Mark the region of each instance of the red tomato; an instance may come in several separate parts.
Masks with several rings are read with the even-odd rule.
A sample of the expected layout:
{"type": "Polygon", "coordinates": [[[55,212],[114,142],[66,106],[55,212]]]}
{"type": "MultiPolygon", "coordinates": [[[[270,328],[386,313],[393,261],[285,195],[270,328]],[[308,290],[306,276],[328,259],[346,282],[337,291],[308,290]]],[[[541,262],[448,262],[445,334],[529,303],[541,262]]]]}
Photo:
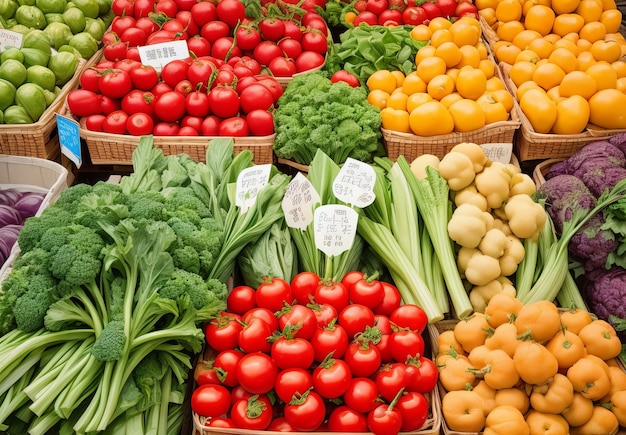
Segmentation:
{"type": "Polygon", "coordinates": [[[297,72],[296,67],[295,61],[293,59],[284,57],[276,57],[271,59],[268,65],[268,67],[274,77],[292,77],[297,72]]]}
{"type": "Polygon", "coordinates": [[[296,304],[292,305],[285,305],[277,314],[280,331],[293,330],[293,336],[310,340],[317,329],[317,320],[312,309],[300,304],[296,304]]]}
{"type": "Polygon", "coordinates": [[[345,405],[340,405],[332,411],[328,418],[328,429],[332,432],[352,432],[357,433],[368,432],[367,421],[366,417],[364,415],[345,405]]]}
{"type": "Polygon", "coordinates": [[[256,109],[251,111],[246,114],[246,119],[251,135],[256,136],[266,136],[270,135],[274,133],[274,121],[272,113],[266,110],[256,109]]]}
{"type": "Polygon", "coordinates": [[[134,1],[128,0],[114,0],[111,5],[111,9],[116,16],[129,15],[133,16],[134,12],[134,1]]]}
{"type": "Polygon", "coordinates": [[[384,295],[384,289],[382,283],[375,279],[372,280],[364,278],[354,283],[353,283],[349,290],[350,299],[352,303],[360,304],[372,309],[383,301],[384,295]]]}
{"type": "Polygon", "coordinates": [[[389,345],[390,341],[390,334],[385,334],[381,335],[380,340],[376,345],[380,352],[381,356],[381,363],[389,363],[394,362],[393,355],[391,354],[391,350],[389,345]]]}
{"type": "Polygon", "coordinates": [[[211,56],[219,59],[226,60],[228,56],[241,56],[242,52],[240,48],[234,44],[234,38],[227,36],[218,39],[212,43],[211,52],[211,56]]]}
{"type": "Polygon", "coordinates": [[[321,31],[317,30],[310,30],[304,32],[302,36],[301,45],[303,51],[311,51],[319,53],[323,55],[327,54],[328,48],[328,43],[325,35],[321,31]]]}
{"type": "Polygon", "coordinates": [[[179,136],[198,136],[199,132],[194,128],[188,125],[182,126],[182,124],[179,130],[178,135],[179,136]]]}
{"type": "Polygon", "coordinates": [[[103,130],[105,133],[118,134],[127,134],[127,126],[128,114],[122,110],[116,110],[106,115],[107,116],[103,122],[103,130]]]}
{"type": "Polygon", "coordinates": [[[277,376],[274,390],[279,399],[285,403],[289,403],[295,394],[302,395],[313,386],[313,379],[309,370],[302,368],[295,367],[293,368],[288,368],[280,371],[277,376]]]}
{"type": "Polygon", "coordinates": [[[213,113],[218,116],[224,118],[234,117],[240,111],[240,103],[239,96],[236,91],[236,90],[231,87],[225,86],[217,86],[210,91],[208,95],[210,107],[213,113]]]}
{"type": "Polygon", "coordinates": [[[104,114],[94,114],[86,117],[85,122],[85,126],[88,130],[98,132],[103,132],[103,123],[106,117],[104,114]]]}
{"type": "Polygon", "coordinates": [[[178,11],[178,6],[174,0],[157,0],[155,7],[155,12],[161,12],[166,16],[173,19],[178,11]]]}
{"type": "Polygon", "coordinates": [[[219,85],[228,86],[232,86],[230,87],[236,86],[236,78],[237,78],[232,69],[232,66],[228,64],[223,64],[217,71],[216,75],[213,76],[214,80],[211,85],[212,88],[219,85]]]}
{"type": "Polygon", "coordinates": [[[318,52],[312,51],[304,51],[295,59],[297,72],[302,72],[311,70],[320,67],[324,64],[325,60],[324,56],[318,52]]]}
{"type": "Polygon", "coordinates": [[[379,16],[386,10],[388,10],[389,4],[387,0],[367,0],[366,3],[366,10],[371,12],[379,16]]]}
{"type": "Polygon", "coordinates": [[[347,363],[340,359],[331,358],[324,361],[313,370],[312,378],[314,390],[324,398],[329,399],[335,399],[341,397],[349,387],[352,379],[352,373],[347,363]]]}
{"type": "Polygon", "coordinates": [[[161,71],[161,77],[162,81],[168,84],[172,89],[181,81],[187,79],[187,72],[189,67],[189,63],[179,59],[171,61],[164,65],[161,71]]]}
{"type": "Polygon", "coordinates": [[[133,15],[136,19],[148,17],[148,14],[154,12],[155,2],[154,0],[134,0],[133,15]]]}
{"type": "Polygon", "coordinates": [[[146,36],[151,34],[158,30],[159,28],[155,21],[150,18],[146,16],[141,17],[137,18],[135,26],[137,28],[143,30],[146,36]]]}
{"type": "Polygon", "coordinates": [[[237,46],[242,50],[247,51],[251,51],[260,43],[262,39],[260,31],[255,27],[251,25],[240,25],[237,29],[235,33],[235,37],[237,46]]]}
{"type": "Polygon", "coordinates": [[[406,432],[417,431],[423,426],[427,419],[430,405],[424,395],[416,392],[408,392],[400,397],[396,404],[395,409],[399,411],[402,416],[402,422],[401,431],[406,432]]]}
{"type": "Polygon", "coordinates": [[[120,99],[116,98],[112,98],[104,95],[103,94],[100,103],[100,109],[103,114],[107,115],[117,110],[121,110],[121,104],[120,99]]]}
{"type": "Polygon", "coordinates": [[[154,126],[154,122],[152,117],[145,113],[139,112],[128,115],[127,124],[126,128],[128,133],[134,136],[142,136],[151,134],[154,126]]]}
{"type": "Polygon", "coordinates": [[[235,424],[232,420],[231,418],[221,417],[213,417],[204,423],[206,427],[225,428],[236,428],[235,424]]]}
{"type": "Polygon", "coordinates": [[[247,311],[242,317],[242,321],[245,323],[249,322],[253,318],[260,318],[266,322],[270,326],[273,331],[279,329],[278,320],[274,314],[274,312],[264,307],[256,307],[247,311]]]}
{"type": "Polygon", "coordinates": [[[89,67],[84,70],[81,74],[79,80],[80,87],[85,90],[88,90],[97,93],[99,92],[99,78],[102,70],[93,67],[89,67]]]}
{"type": "Polygon", "coordinates": [[[397,9],[387,9],[380,14],[378,18],[378,24],[385,26],[394,26],[402,24],[403,22],[402,12],[397,9]]]}
{"type": "MultiPolygon", "coordinates": [[[[119,61],[115,62],[114,67],[114,69],[122,70],[130,74],[130,73],[133,69],[137,69],[141,67],[141,63],[133,59],[130,59],[126,58],[119,61]]],[[[131,82],[132,84],[132,79],[131,82]]]]}
{"type": "Polygon", "coordinates": [[[156,136],[177,136],[180,129],[177,123],[159,122],[154,125],[153,134],[156,136]]]}
{"type": "Polygon", "coordinates": [[[238,342],[238,347],[246,353],[261,352],[268,353],[271,349],[271,344],[268,340],[272,335],[274,331],[271,328],[265,321],[259,318],[252,318],[243,328],[239,333],[238,342]]]}
{"type": "Polygon", "coordinates": [[[271,17],[267,17],[258,22],[258,27],[260,32],[263,39],[272,41],[277,42],[284,37],[285,30],[285,26],[283,20],[279,18],[271,17]]]}
{"type": "Polygon", "coordinates": [[[134,89],[124,96],[121,101],[121,108],[130,115],[137,113],[144,113],[150,116],[154,113],[152,104],[155,98],[153,94],[149,91],[143,91],[138,89],[134,89]]]}
{"type": "Polygon", "coordinates": [[[342,69],[337,71],[332,74],[331,78],[331,82],[334,83],[341,81],[346,83],[353,87],[359,87],[360,83],[359,79],[353,74],[347,71],[342,69]]]}
{"type": "Polygon", "coordinates": [[[400,306],[401,302],[401,296],[397,288],[392,284],[384,281],[382,282],[384,294],[383,301],[373,309],[376,314],[381,314],[387,316],[389,316],[394,310],[400,306]]]}
{"type": "Polygon", "coordinates": [[[303,49],[301,43],[295,39],[290,37],[286,37],[277,42],[278,46],[288,58],[294,59],[298,57],[302,53],[303,49]]]}
{"type": "Polygon", "coordinates": [[[380,352],[373,342],[352,342],[349,345],[344,356],[344,361],[347,363],[355,377],[368,377],[374,374],[379,368],[381,364],[381,356],[380,352]]]}
{"type": "Polygon", "coordinates": [[[274,58],[283,56],[283,52],[274,41],[265,40],[258,44],[253,51],[254,57],[260,64],[265,65],[269,65],[270,61],[274,58]]]}
{"type": "Polygon", "coordinates": [[[216,5],[209,1],[201,1],[197,2],[192,6],[191,11],[193,19],[200,28],[210,21],[216,20],[217,16],[216,5]]]}
{"type": "Polygon", "coordinates": [[[270,424],[267,429],[268,431],[289,432],[294,432],[297,430],[283,417],[276,417],[270,424]]]}
{"type": "Polygon", "coordinates": [[[200,30],[200,35],[205,38],[212,44],[220,38],[230,36],[230,27],[224,21],[213,20],[209,21],[202,26],[200,30]]]}
{"type": "Polygon", "coordinates": [[[257,82],[267,87],[271,91],[274,98],[274,103],[277,103],[279,98],[284,92],[284,90],[278,81],[273,77],[265,75],[260,74],[255,76],[257,82]]]}
{"type": "Polygon", "coordinates": [[[238,370],[237,368],[240,361],[244,356],[244,353],[235,349],[227,349],[219,352],[216,356],[213,362],[213,367],[217,370],[220,375],[220,379],[222,384],[229,387],[234,387],[238,385],[238,370]]]}
{"type": "Polygon", "coordinates": [[[312,345],[307,339],[301,338],[288,338],[282,335],[272,343],[270,354],[277,367],[281,369],[285,369],[293,367],[297,367],[307,369],[311,366],[314,360],[314,350],[312,345]]]}
{"type": "Polygon", "coordinates": [[[266,308],[274,312],[279,311],[284,307],[285,303],[292,303],[292,295],[290,286],[288,282],[281,278],[274,277],[265,279],[258,287],[256,291],[256,303],[258,307],[266,308]]]}
{"type": "Polygon", "coordinates": [[[111,23],[110,30],[119,36],[123,34],[125,30],[135,27],[136,23],[136,19],[131,15],[124,15],[122,16],[116,16],[111,23]]]}
{"type": "Polygon", "coordinates": [[[134,88],[142,90],[147,91],[151,90],[158,82],[159,77],[158,73],[154,67],[147,65],[142,65],[137,68],[132,69],[129,73],[132,83],[134,88]]]}
{"type": "Polygon", "coordinates": [[[359,12],[355,19],[353,23],[354,26],[357,27],[362,23],[369,24],[367,25],[373,26],[378,24],[378,16],[372,12],[365,10],[366,11],[359,12]]]}
{"type": "Polygon", "coordinates": [[[193,53],[197,57],[207,56],[210,55],[211,49],[211,43],[207,39],[200,35],[195,35],[189,38],[187,42],[189,51],[193,53]]]}
{"type": "Polygon", "coordinates": [[[205,417],[218,417],[227,413],[230,408],[230,393],[225,387],[213,384],[199,385],[193,392],[191,399],[191,407],[194,412],[205,417]]]}
{"type": "Polygon", "coordinates": [[[409,6],[404,10],[402,15],[404,24],[409,25],[418,25],[423,23],[429,19],[425,11],[422,7],[418,6],[409,6]]]}
{"type": "Polygon", "coordinates": [[[260,394],[247,399],[240,399],[233,403],[230,415],[237,428],[260,431],[266,429],[272,421],[273,413],[272,403],[266,394],[260,394]]]}
{"type": "Polygon", "coordinates": [[[407,388],[407,391],[413,391],[426,394],[436,387],[438,379],[438,371],[435,363],[427,357],[421,356],[419,358],[410,360],[407,365],[406,370],[410,377],[410,383],[407,388]]]}
{"type": "Polygon", "coordinates": [[[120,41],[118,42],[105,44],[103,48],[103,55],[105,59],[112,61],[118,61],[126,58],[127,55],[128,45],[126,42],[120,41]]]}
{"type": "Polygon", "coordinates": [[[208,84],[213,74],[217,69],[216,65],[212,61],[202,58],[197,58],[192,61],[187,70],[187,78],[191,83],[193,89],[202,90],[206,91],[208,88],[208,84]]]}
{"type": "Polygon", "coordinates": [[[477,8],[473,3],[469,2],[463,2],[459,3],[455,11],[456,15],[460,17],[468,15],[471,16],[476,15],[478,12],[477,8]]]}
{"type": "Polygon", "coordinates": [[[223,0],[217,3],[217,17],[222,21],[228,24],[232,30],[234,29],[238,22],[245,20],[245,6],[241,1],[237,0],[223,0]]]}
{"type": "Polygon", "coordinates": [[[239,333],[243,327],[239,320],[241,319],[238,315],[229,313],[223,313],[213,319],[205,325],[205,335],[207,343],[210,347],[218,352],[229,349],[233,349],[237,346],[238,336],[239,333]]]}
{"type": "Polygon", "coordinates": [[[375,376],[375,382],[379,393],[386,401],[391,402],[400,391],[402,389],[407,387],[410,381],[409,376],[405,369],[406,366],[402,363],[395,363],[382,366],[375,376]]]}
{"type": "Polygon", "coordinates": [[[339,312],[349,304],[349,293],[345,286],[340,282],[326,282],[319,284],[315,291],[314,298],[315,302],[320,304],[327,303],[331,305],[339,312]]]}
{"type": "Polygon", "coordinates": [[[456,16],[457,0],[436,0],[436,4],[441,12],[442,16],[447,17],[452,17],[456,16]]]}
{"type": "Polygon", "coordinates": [[[185,115],[180,121],[181,130],[184,127],[188,127],[192,128],[198,135],[201,130],[202,123],[204,118],[199,116],[185,115]]]}
{"type": "Polygon", "coordinates": [[[367,327],[374,327],[375,323],[375,319],[373,311],[363,304],[353,303],[346,306],[339,312],[338,319],[339,324],[345,329],[349,339],[353,339],[356,335],[365,331],[367,327]]]}
{"type": "Polygon", "coordinates": [[[309,391],[296,403],[286,405],[284,411],[284,418],[298,431],[315,431],[324,421],[326,414],[326,409],[325,404],[320,395],[313,391],[309,391]]]}
{"type": "Polygon", "coordinates": [[[423,332],[428,323],[428,317],[422,308],[414,304],[403,304],[396,309],[388,316],[391,322],[401,328],[407,328],[419,334],[423,332]]]}
{"type": "MultiPolygon", "coordinates": [[[[185,100],[185,109],[188,114],[196,117],[203,118],[209,115],[210,111],[209,99],[207,93],[202,91],[193,91],[186,95],[185,100]]],[[[201,129],[201,124],[195,127],[199,132],[201,129]]]]}
{"type": "Polygon", "coordinates": [[[243,399],[247,399],[253,396],[253,394],[244,389],[241,385],[237,385],[231,389],[231,403],[233,403],[238,400],[243,399]]]}
{"type": "Polygon", "coordinates": [[[398,10],[402,12],[407,6],[405,0],[389,0],[389,8],[398,10]]]}
{"type": "Polygon", "coordinates": [[[202,135],[207,136],[218,136],[218,131],[221,120],[222,119],[214,115],[210,115],[204,118],[202,125],[201,130],[202,135]]]}
{"type": "Polygon", "coordinates": [[[327,303],[317,303],[309,303],[308,306],[312,309],[315,314],[317,320],[317,324],[319,328],[324,328],[330,324],[331,322],[335,322],[337,317],[338,313],[337,309],[332,305],[327,303]]]}
{"type": "Polygon", "coordinates": [[[173,87],[164,82],[158,82],[150,91],[152,92],[154,96],[158,98],[159,97],[165,93],[174,90],[173,87]]]}
{"type": "Polygon", "coordinates": [[[141,29],[137,27],[132,27],[125,30],[120,36],[120,40],[125,43],[130,47],[136,47],[145,45],[145,41],[147,40],[147,36],[145,32],[141,29]]]}
{"type": "Polygon", "coordinates": [[[326,37],[328,33],[328,27],[325,21],[318,13],[314,12],[307,12],[302,18],[302,25],[308,30],[315,29],[321,31],[326,37]]]}
{"type": "Polygon", "coordinates": [[[156,99],[154,103],[154,112],[158,119],[168,122],[172,122],[180,120],[185,115],[185,96],[177,91],[170,91],[165,93],[156,99]]]}
{"type": "Polygon", "coordinates": [[[358,412],[362,413],[366,413],[375,408],[379,402],[378,399],[378,391],[375,383],[372,379],[365,377],[355,377],[352,380],[348,388],[344,394],[344,401],[346,405],[358,412]]]}
{"type": "Polygon", "coordinates": [[[194,369],[194,378],[195,382],[199,385],[208,384],[221,384],[218,376],[217,371],[212,368],[212,362],[202,361],[198,361],[194,369]]]}
{"type": "Polygon", "coordinates": [[[102,95],[90,90],[84,89],[76,89],[71,91],[70,91],[67,97],[67,102],[69,110],[76,116],[84,117],[95,114],[101,113],[101,107],[102,95]]]}
{"type": "Polygon", "coordinates": [[[255,291],[252,287],[244,285],[236,286],[230,291],[227,297],[227,304],[228,310],[239,315],[243,315],[251,309],[256,307],[255,295],[255,291]]]}
{"type": "MultiPolygon", "coordinates": [[[[175,16],[176,20],[182,22],[184,28],[188,35],[192,36],[199,34],[200,27],[196,23],[193,18],[192,14],[189,6],[189,9],[181,9],[179,6],[179,10],[175,16]]],[[[188,2],[196,2],[196,0],[176,0],[178,4],[180,1],[188,2]]]]}
{"type": "Polygon", "coordinates": [[[375,325],[383,335],[389,335],[393,332],[393,328],[388,316],[380,314],[375,314],[375,325]]]}
{"type": "Polygon", "coordinates": [[[242,90],[239,95],[240,106],[244,113],[248,113],[254,110],[259,109],[266,111],[274,104],[274,99],[270,90],[261,84],[255,83],[242,90]]]}
{"type": "Polygon", "coordinates": [[[394,435],[398,433],[402,426],[402,416],[399,411],[387,404],[377,405],[375,409],[369,412],[367,418],[368,424],[368,428],[377,435],[394,435]]]}
{"type": "Polygon", "coordinates": [[[367,8],[367,1],[365,0],[359,0],[355,2],[354,7],[355,11],[360,12],[362,12],[366,10],[367,8]]]}
{"type": "Polygon", "coordinates": [[[414,331],[402,329],[394,332],[391,335],[389,344],[391,353],[395,361],[404,362],[411,357],[418,357],[423,355],[425,346],[422,336],[414,331]]]}
{"type": "Polygon", "coordinates": [[[332,353],[333,358],[342,358],[348,346],[349,342],[348,335],[345,330],[341,325],[335,323],[331,323],[327,326],[322,328],[318,328],[310,339],[314,349],[314,360],[317,362],[321,362],[332,353]]]}
{"type": "Polygon", "coordinates": [[[296,41],[300,41],[302,36],[302,29],[298,24],[293,21],[289,20],[284,20],[285,31],[284,34],[285,38],[290,38],[296,41]]]}
{"type": "Polygon", "coordinates": [[[426,2],[425,2],[421,4],[422,9],[426,12],[427,19],[431,20],[434,18],[442,16],[442,13],[436,3],[426,2]]]}
{"type": "Polygon", "coordinates": [[[314,296],[315,290],[320,283],[320,278],[316,273],[304,271],[306,272],[301,272],[295,275],[290,284],[292,290],[292,294],[297,303],[305,305],[311,302],[311,298],[314,296]]]}
{"type": "Polygon", "coordinates": [[[239,362],[237,366],[237,377],[241,386],[251,393],[256,394],[264,394],[270,391],[274,386],[278,370],[277,366],[269,355],[262,353],[254,353],[244,355],[239,362]]]}

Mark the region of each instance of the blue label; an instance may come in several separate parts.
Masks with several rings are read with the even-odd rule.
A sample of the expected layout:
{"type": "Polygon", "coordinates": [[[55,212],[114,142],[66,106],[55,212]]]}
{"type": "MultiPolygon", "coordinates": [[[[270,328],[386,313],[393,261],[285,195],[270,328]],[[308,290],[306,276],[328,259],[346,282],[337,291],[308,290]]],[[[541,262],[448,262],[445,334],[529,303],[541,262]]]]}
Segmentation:
{"type": "Polygon", "coordinates": [[[74,120],[58,114],[56,114],[57,126],[61,148],[61,152],[79,168],[82,164],[81,144],[79,130],[79,124],[74,120]]]}

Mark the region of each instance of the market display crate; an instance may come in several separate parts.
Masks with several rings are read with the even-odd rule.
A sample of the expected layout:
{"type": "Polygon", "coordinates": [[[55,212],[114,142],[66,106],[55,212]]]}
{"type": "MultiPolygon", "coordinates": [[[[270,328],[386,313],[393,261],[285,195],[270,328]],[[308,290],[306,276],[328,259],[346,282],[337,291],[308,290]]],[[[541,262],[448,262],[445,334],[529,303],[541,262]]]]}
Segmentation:
{"type": "MultiPolygon", "coordinates": [[[[624,132],[624,130],[618,129],[611,130],[605,129],[589,124],[585,130],[578,134],[567,134],[537,133],[532,126],[529,120],[519,108],[519,117],[521,125],[515,140],[515,150],[517,155],[521,161],[535,160],[557,158],[567,158],[587,143],[610,138],[613,135],[624,132]]],[[[505,84],[510,92],[515,96],[517,88],[510,78],[509,73],[511,66],[505,63],[501,62],[499,66],[503,74],[505,84]]]]}
{"type": "Polygon", "coordinates": [[[56,114],[62,112],[68,93],[79,86],[80,75],[84,69],[94,64],[99,55],[97,54],[88,60],[81,59],[74,75],[62,88],[53,103],[49,105],[37,122],[30,124],[0,124],[0,154],[5,154],[50,159],[55,157],[60,152],[56,126],[56,114]]]}
{"type": "Polygon", "coordinates": [[[538,188],[545,183],[545,176],[549,171],[552,165],[559,162],[564,159],[548,159],[536,165],[533,171],[532,176],[533,180],[538,188]]]}
{"type": "MultiPolygon", "coordinates": [[[[41,214],[45,208],[56,200],[63,190],[67,188],[68,171],[61,165],[52,161],[35,157],[4,155],[0,155],[0,189],[13,189],[31,192],[40,192],[46,194],[36,214],[37,216],[41,214]]],[[[13,248],[9,257],[0,268],[0,278],[6,274],[19,252],[17,243],[13,248]]]]}
{"type": "Polygon", "coordinates": [[[395,160],[402,154],[409,162],[422,154],[432,154],[441,158],[451,150],[457,144],[463,142],[472,142],[477,144],[496,143],[513,143],[515,134],[520,124],[517,108],[513,107],[510,120],[491,123],[479,129],[469,132],[454,132],[449,134],[426,137],[381,128],[384,143],[387,155],[390,159],[395,160]]]}
{"type": "MultiPolygon", "coordinates": [[[[441,408],[441,401],[438,389],[436,388],[426,396],[430,404],[430,413],[422,428],[418,431],[404,432],[400,432],[400,434],[407,435],[440,435],[442,421],[441,408]]],[[[279,435],[285,432],[267,430],[263,431],[231,428],[214,428],[203,426],[206,419],[200,416],[196,413],[193,413],[194,430],[193,435],[257,435],[261,434],[266,435],[279,435]]],[[[326,435],[363,435],[368,433],[356,432],[324,432],[317,431],[315,432],[298,432],[296,433],[307,435],[321,434],[326,435]]]]}
{"type": "MultiPolygon", "coordinates": [[[[139,143],[140,136],[122,135],[91,131],[85,128],[84,119],[79,122],[79,130],[80,136],[85,142],[89,152],[91,163],[95,165],[132,165],[132,153],[139,143]]],[[[153,140],[154,146],[162,149],[165,155],[188,154],[192,159],[204,163],[206,159],[206,150],[211,139],[218,138],[211,136],[180,137],[176,136],[154,136],[153,140]]],[[[275,159],[273,149],[275,134],[267,136],[260,136],[234,137],[234,152],[238,153],[245,150],[250,150],[254,155],[253,161],[257,164],[265,164],[274,163],[275,159]]]]}

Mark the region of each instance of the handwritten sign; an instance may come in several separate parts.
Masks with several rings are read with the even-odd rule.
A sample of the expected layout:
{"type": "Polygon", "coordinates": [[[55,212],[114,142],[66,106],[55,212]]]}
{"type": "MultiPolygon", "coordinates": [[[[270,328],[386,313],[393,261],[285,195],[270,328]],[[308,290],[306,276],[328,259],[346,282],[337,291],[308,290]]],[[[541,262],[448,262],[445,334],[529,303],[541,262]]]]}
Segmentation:
{"type": "Polygon", "coordinates": [[[174,41],[138,47],[140,58],[142,64],[152,66],[159,71],[168,63],[177,59],[182,60],[187,58],[190,56],[186,40],[177,40],[174,41]]]}
{"type": "Polygon", "coordinates": [[[349,207],[338,204],[330,204],[321,206],[315,209],[314,218],[314,240],[317,248],[325,254],[329,256],[336,256],[348,250],[352,247],[357,230],[358,218],[357,212],[349,207]]]}
{"type": "Polygon", "coordinates": [[[480,146],[485,153],[489,159],[495,162],[500,162],[506,164],[510,163],[512,154],[512,143],[488,143],[486,144],[481,144],[480,146]]]}
{"type": "Polygon", "coordinates": [[[70,118],[57,114],[56,115],[57,127],[60,145],[62,153],[79,168],[82,166],[82,159],[81,146],[78,122],[70,118]]]}
{"type": "Polygon", "coordinates": [[[371,204],[375,199],[375,195],[373,189],[376,179],[376,175],[373,168],[368,164],[349,157],[342,167],[339,173],[333,182],[333,192],[338,199],[346,203],[362,208],[371,204]]]}
{"type": "Polygon", "coordinates": [[[7,48],[12,47],[20,48],[22,44],[23,35],[20,33],[4,29],[0,29],[0,52],[5,51],[7,48]]]}
{"type": "Polygon", "coordinates": [[[271,164],[267,164],[263,165],[258,165],[246,168],[239,173],[236,183],[236,205],[240,207],[241,213],[245,213],[255,203],[257,195],[265,186],[269,180],[269,177],[272,166],[271,164]]]}
{"type": "Polygon", "coordinates": [[[319,195],[309,180],[303,174],[299,172],[291,181],[288,186],[282,201],[282,207],[287,225],[292,228],[297,228],[304,230],[313,220],[313,206],[321,202],[319,195]]]}

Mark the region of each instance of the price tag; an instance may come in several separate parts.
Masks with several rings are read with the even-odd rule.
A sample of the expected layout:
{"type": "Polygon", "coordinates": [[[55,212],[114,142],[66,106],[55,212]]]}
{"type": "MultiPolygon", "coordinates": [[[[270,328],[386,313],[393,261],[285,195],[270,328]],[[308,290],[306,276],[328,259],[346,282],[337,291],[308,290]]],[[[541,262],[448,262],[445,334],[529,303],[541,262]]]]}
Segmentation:
{"type": "Polygon", "coordinates": [[[481,144],[480,146],[490,160],[506,164],[510,163],[512,154],[512,143],[489,143],[485,144],[481,144]]]}
{"type": "Polygon", "coordinates": [[[57,127],[61,151],[65,156],[75,164],[77,168],[80,168],[82,164],[81,143],[80,141],[79,126],[78,122],[70,118],[57,114],[56,115],[57,127]]]}
{"type": "Polygon", "coordinates": [[[22,44],[23,35],[20,33],[4,29],[0,29],[0,52],[5,51],[7,48],[12,47],[20,48],[22,44]]]}
{"type": "Polygon", "coordinates": [[[262,165],[258,165],[242,170],[238,176],[236,183],[236,205],[240,207],[241,213],[245,213],[254,203],[258,194],[268,182],[272,165],[270,164],[266,164],[262,165]]]}
{"type": "Polygon", "coordinates": [[[342,167],[339,173],[333,183],[333,192],[338,199],[348,204],[363,208],[371,204],[375,199],[375,195],[373,189],[376,179],[376,175],[373,168],[369,164],[350,158],[348,158],[342,167]]]}
{"type": "Polygon", "coordinates": [[[314,216],[314,238],[316,247],[328,256],[338,255],[352,247],[357,230],[358,218],[357,212],[347,206],[338,204],[330,204],[321,206],[315,209],[314,216]]]}
{"type": "Polygon", "coordinates": [[[182,60],[187,58],[190,56],[186,40],[177,40],[172,42],[161,43],[138,47],[140,58],[142,64],[152,66],[159,71],[168,63],[174,60],[182,60]]]}
{"type": "Polygon", "coordinates": [[[296,176],[291,181],[288,186],[284,197],[282,201],[282,207],[287,225],[292,228],[297,228],[304,230],[313,220],[313,206],[321,202],[319,195],[311,183],[302,173],[298,172],[296,176]]]}

